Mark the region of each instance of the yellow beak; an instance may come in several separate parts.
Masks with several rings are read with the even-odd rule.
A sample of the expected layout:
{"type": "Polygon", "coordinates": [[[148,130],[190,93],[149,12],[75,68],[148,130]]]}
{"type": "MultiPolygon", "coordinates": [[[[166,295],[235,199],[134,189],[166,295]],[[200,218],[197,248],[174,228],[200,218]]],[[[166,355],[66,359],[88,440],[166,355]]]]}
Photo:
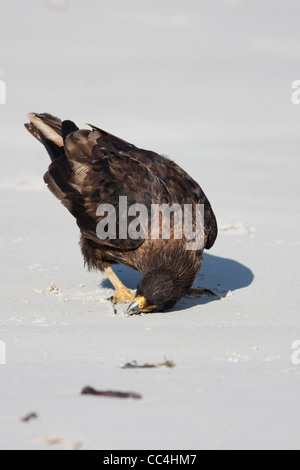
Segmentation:
{"type": "Polygon", "coordinates": [[[148,304],[146,298],[142,296],[138,296],[134,298],[134,299],[129,305],[128,309],[127,309],[126,313],[131,314],[148,313],[156,309],[156,306],[152,305],[153,306],[148,306],[148,304]]]}

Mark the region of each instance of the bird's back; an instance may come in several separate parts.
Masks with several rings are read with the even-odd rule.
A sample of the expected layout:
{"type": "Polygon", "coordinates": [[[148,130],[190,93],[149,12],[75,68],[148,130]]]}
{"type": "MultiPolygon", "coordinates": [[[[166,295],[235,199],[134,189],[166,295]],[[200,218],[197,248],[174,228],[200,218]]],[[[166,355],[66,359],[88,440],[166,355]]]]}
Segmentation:
{"type": "MultiPolygon", "coordinates": [[[[204,218],[205,246],[206,250],[212,247],[217,236],[217,222],[209,201],[200,186],[179,166],[171,160],[154,152],[138,148],[134,145],[127,142],[94,126],[90,129],[79,130],[72,121],[63,121],[47,113],[41,114],[30,113],[30,123],[25,125],[29,132],[44,145],[52,161],[44,177],[45,181],[52,192],[68,209],[75,217],[80,229],[84,236],[99,244],[99,239],[96,232],[98,220],[96,214],[98,205],[107,203],[118,207],[120,195],[126,195],[128,199],[128,205],[136,203],[144,204],[148,207],[152,204],[204,204],[204,218]]],[[[125,239],[101,241],[102,246],[106,249],[128,251],[138,248],[144,240],[125,239]]]]}

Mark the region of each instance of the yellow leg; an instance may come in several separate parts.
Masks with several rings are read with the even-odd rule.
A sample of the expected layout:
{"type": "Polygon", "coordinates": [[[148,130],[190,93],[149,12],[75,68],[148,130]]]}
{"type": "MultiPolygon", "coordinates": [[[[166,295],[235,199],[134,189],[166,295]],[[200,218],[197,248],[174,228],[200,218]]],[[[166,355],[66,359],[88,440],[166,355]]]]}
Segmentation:
{"type": "Polygon", "coordinates": [[[134,294],[122,283],[113,270],[111,266],[112,265],[108,265],[104,268],[104,272],[114,287],[115,289],[115,294],[111,299],[114,304],[119,303],[121,303],[132,302],[134,298],[134,294]]]}
{"type": "Polygon", "coordinates": [[[204,295],[216,296],[216,294],[212,291],[208,289],[200,288],[192,288],[188,289],[188,291],[189,294],[204,295]]]}
{"type": "Polygon", "coordinates": [[[205,290],[202,288],[190,288],[188,291],[188,293],[192,294],[196,294],[200,295],[205,294],[205,290]]]}

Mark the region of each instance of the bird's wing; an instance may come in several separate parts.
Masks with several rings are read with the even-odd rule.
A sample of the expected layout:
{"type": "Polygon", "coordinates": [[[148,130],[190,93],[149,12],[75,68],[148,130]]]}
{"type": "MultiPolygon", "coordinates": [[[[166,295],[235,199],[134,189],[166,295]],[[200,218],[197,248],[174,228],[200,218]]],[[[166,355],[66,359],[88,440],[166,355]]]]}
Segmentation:
{"type": "Polygon", "coordinates": [[[79,130],[72,121],[63,121],[46,113],[42,114],[30,113],[30,123],[25,125],[31,134],[43,143],[51,158],[52,162],[44,178],[50,190],[54,193],[76,218],[83,234],[101,244],[120,250],[134,249],[141,245],[143,240],[124,239],[99,240],[96,236],[96,228],[100,219],[96,214],[97,209],[100,204],[113,204],[118,214],[119,204],[119,196],[127,196],[129,206],[135,203],[140,203],[147,207],[149,212],[151,203],[158,204],[204,204],[204,214],[205,248],[209,249],[213,245],[217,235],[217,222],[208,199],[198,184],[180,167],[174,162],[163,156],[151,151],[141,149],[92,125],[92,130],[79,130]]]}
{"type": "Polygon", "coordinates": [[[114,152],[125,152],[130,157],[142,163],[158,177],[165,185],[168,191],[170,204],[204,204],[204,226],[206,243],[205,248],[209,249],[213,246],[218,234],[218,230],[216,218],[210,203],[202,189],[195,180],[178,165],[173,161],[166,157],[151,151],[138,148],[134,145],[127,142],[94,126],[90,126],[98,132],[97,143],[101,148],[109,149],[114,152]]]}
{"type": "Polygon", "coordinates": [[[132,148],[129,144],[116,138],[121,143],[117,149],[115,144],[110,146],[97,142],[100,136],[98,130],[79,130],[69,134],[64,141],[64,154],[54,160],[44,178],[49,188],[60,201],[66,206],[76,219],[79,227],[84,236],[94,241],[105,249],[111,248],[123,251],[129,251],[137,248],[143,243],[144,238],[134,239],[127,237],[123,239],[119,237],[120,225],[124,228],[124,222],[128,226],[134,217],[128,217],[127,221],[121,220],[124,215],[120,209],[120,196],[126,196],[127,208],[137,203],[142,204],[148,209],[149,218],[151,215],[151,204],[169,203],[171,197],[165,184],[154,172],[141,162],[126,153],[126,144],[132,148]],[[100,239],[97,233],[97,226],[106,215],[99,215],[99,206],[103,207],[104,203],[114,207],[116,215],[116,238],[100,239]]]}

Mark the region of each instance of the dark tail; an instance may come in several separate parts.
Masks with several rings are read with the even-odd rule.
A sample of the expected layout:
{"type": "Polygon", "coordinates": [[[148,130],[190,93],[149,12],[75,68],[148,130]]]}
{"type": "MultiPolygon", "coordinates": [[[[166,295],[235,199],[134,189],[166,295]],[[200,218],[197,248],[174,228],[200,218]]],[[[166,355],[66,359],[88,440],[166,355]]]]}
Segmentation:
{"type": "Polygon", "coordinates": [[[39,114],[35,113],[29,113],[28,116],[30,123],[25,124],[26,129],[40,142],[44,145],[52,161],[44,177],[44,180],[53,194],[71,211],[69,196],[73,194],[75,190],[68,184],[72,174],[71,166],[65,153],[64,144],[65,138],[72,132],[78,130],[77,126],[71,121],[62,121],[58,118],[46,113],[39,114]]]}

